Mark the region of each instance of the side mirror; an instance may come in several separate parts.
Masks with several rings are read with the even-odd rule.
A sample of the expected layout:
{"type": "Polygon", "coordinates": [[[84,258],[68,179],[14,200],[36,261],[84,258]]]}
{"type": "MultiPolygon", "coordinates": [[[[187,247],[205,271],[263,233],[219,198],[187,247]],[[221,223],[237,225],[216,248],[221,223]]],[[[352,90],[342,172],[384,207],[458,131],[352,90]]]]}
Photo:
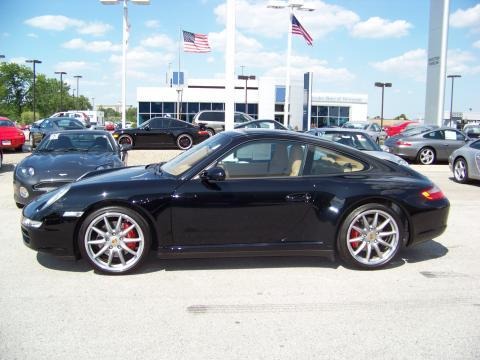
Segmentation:
{"type": "Polygon", "coordinates": [[[215,167],[210,169],[203,171],[200,175],[201,180],[206,182],[211,181],[224,181],[226,177],[226,174],[224,169],[220,167],[215,167]]]}
{"type": "Polygon", "coordinates": [[[88,124],[86,126],[87,130],[89,128],[91,128],[91,126],[92,125],[88,124]]]}

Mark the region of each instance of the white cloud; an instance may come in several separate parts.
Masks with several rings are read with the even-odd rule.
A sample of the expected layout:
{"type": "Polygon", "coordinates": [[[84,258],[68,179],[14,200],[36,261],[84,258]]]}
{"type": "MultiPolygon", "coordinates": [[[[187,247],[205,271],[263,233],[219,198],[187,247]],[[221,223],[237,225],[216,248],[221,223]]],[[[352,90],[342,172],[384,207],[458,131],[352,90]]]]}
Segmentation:
{"type": "Polygon", "coordinates": [[[475,42],[474,42],[472,46],[476,48],[480,48],[480,40],[479,40],[475,42]]]}
{"type": "Polygon", "coordinates": [[[11,58],[9,61],[9,62],[14,63],[21,65],[28,65],[24,62],[28,59],[25,57],[14,57],[16,58],[11,58]]]}
{"type": "Polygon", "coordinates": [[[450,25],[453,27],[462,28],[469,27],[476,28],[480,28],[480,4],[478,4],[473,7],[469,8],[465,10],[459,9],[453,13],[450,17],[450,25]]]}
{"type": "Polygon", "coordinates": [[[156,29],[160,28],[160,22],[157,20],[149,20],[145,22],[145,25],[147,28],[156,29]]]}
{"type": "MultiPolygon", "coordinates": [[[[127,65],[129,69],[146,69],[150,68],[154,73],[158,67],[163,65],[167,65],[175,59],[175,56],[171,53],[166,53],[155,51],[150,51],[140,46],[130,49],[127,54],[127,65]]],[[[109,61],[116,64],[121,64],[122,60],[122,55],[110,55],[109,61]]]]}
{"type": "Polygon", "coordinates": [[[33,38],[38,38],[38,35],[34,33],[28,33],[27,36],[33,38]]]}
{"type": "Polygon", "coordinates": [[[62,44],[62,47],[70,49],[79,49],[90,52],[98,52],[117,51],[121,51],[121,45],[117,44],[114,44],[109,41],[97,41],[87,42],[80,38],[76,38],[66,42],[62,44]]]}
{"type": "MultiPolygon", "coordinates": [[[[409,51],[399,56],[388,59],[383,61],[377,62],[371,64],[374,68],[380,71],[391,74],[391,76],[402,76],[412,78],[418,81],[425,81],[426,77],[427,63],[427,51],[424,49],[417,49],[415,50],[409,51]]],[[[480,73],[480,66],[474,64],[478,63],[476,57],[469,52],[460,50],[449,50],[447,56],[447,73],[452,73],[464,75],[468,74],[475,75],[480,73]]]]}
{"type": "Polygon", "coordinates": [[[175,50],[177,46],[173,40],[171,38],[164,34],[157,34],[142,40],[140,44],[142,46],[156,48],[163,48],[164,50],[171,51],[175,51],[175,50]]]}
{"type": "Polygon", "coordinates": [[[95,22],[97,23],[91,23],[85,24],[85,25],[78,28],[78,33],[83,34],[96,36],[100,36],[114,28],[111,25],[102,23],[95,22]]]}
{"type": "Polygon", "coordinates": [[[84,70],[89,70],[94,68],[95,66],[94,64],[88,63],[84,61],[66,61],[64,62],[59,62],[59,63],[55,65],[55,71],[66,71],[67,73],[71,73],[84,70]]]}
{"type": "Polygon", "coordinates": [[[42,16],[34,17],[26,20],[25,23],[33,27],[46,30],[63,31],[69,28],[75,28],[79,33],[97,36],[105,34],[108,31],[112,29],[111,25],[98,22],[88,22],[60,15],[44,15],[42,16]]]}
{"type": "Polygon", "coordinates": [[[400,20],[392,21],[378,17],[372,17],[367,20],[363,22],[359,22],[353,26],[351,33],[353,37],[362,38],[385,38],[396,37],[394,38],[402,37],[407,35],[409,30],[413,25],[404,20],[400,20]]]}
{"type": "Polygon", "coordinates": [[[420,81],[425,81],[426,71],[426,61],[427,53],[425,49],[416,49],[407,52],[399,56],[382,61],[371,63],[374,68],[382,72],[402,75],[420,81]]]}
{"type": "MultiPolygon", "coordinates": [[[[289,21],[288,12],[285,8],[280,10],[267,8],[265,0],[260,2],[247,0],[237,0],[236,7],[236,20],[237,28],[246,32],[271,38],[277,38],[286,35],[289,21]]],[[[312,12],[299,12],[297,15],[298,19],[311,35],[315,38],[321,37],[328,33],[340,28],[351,28],[355,23],[359,21],[359,16],[355,13],[342,7],[335,5],[331,5],[319,0],[308,3],[312,7],[316,10],[312,12]]],[[[224,24],[225,20],[226,8],[225,4],[222,4],[213,9],[219,23],[224,24]]]]}
{"type": "MultiPolygon", "coordinates": [[[[236,40],[235,44],[237,53],[240,52],[253,52],[260,51],[263,47],[261,43],[256,39],[245,36],[241,32],[237,31],[236,34],[236,40]]],[[[224,30],[216,34],[213,32],[208,34],[209,42],[210,47],[211,45],[212,50],[225,51],[226,41],[226,31],[224,30]]]]}

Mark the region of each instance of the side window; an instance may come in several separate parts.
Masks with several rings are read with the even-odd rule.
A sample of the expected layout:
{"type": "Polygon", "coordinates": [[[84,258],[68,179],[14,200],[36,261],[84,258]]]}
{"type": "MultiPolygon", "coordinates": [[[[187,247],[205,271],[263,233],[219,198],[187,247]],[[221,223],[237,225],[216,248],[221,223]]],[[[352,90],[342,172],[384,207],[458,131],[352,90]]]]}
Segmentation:
{"type": "Polygon", "coordinates": [[[444,138],[443,131],[439,130],[440,131],[435,131],[428,133],[424,135],[424,138],[431,139],[443,140],[444,138]]]}
{"type": "Polygon", "coordinates": [[[306,145],[294,142],[272,141],[264,141],[266,142],[249,143],[239,146],[233,150],[217,163],[217,166],[221,167],[225,170],[227,179],[246,178],[251,178],[301,176],[305,162],[307,151],[306,145]]]}
{"type": "Polygon", "coordinates": [[[379,132],[380,131],[380,127],[375,123],[373,123],[372,126],[372,130],[376,132],[379,132]]]}
{"type": "Polygon", "coordinates": [[[49,120],[47,120],[43,122],[42,123],[40,127],[43,129],[45,129],[52,128],[53,126],[52,122],[49,120]]]}
{"type": "Polygon", "coordinates": [[[224,122],[224,113],[222,112],[205,112],[202,114],[201,115],[199,120],[207,121],[211,121],[224,122]]]}
{"type": "Polygon", "coordinates": [[[469,146],[472,148],[478,150],[480,150],[480,140],[479,140],[477,141],[476,141],[469,146]]]}
{"type": "Polygon", "coordinates": [[[164,119],[159,118],[155,118],[150,121],[149,125],[151,129],[159,129],[164,128],[164,119]]]}
{"type": "Polygon", "coordinates": [[[465,136],[459,132],[452,130],[445,130],[445,139],[448,140],[452,140],[465,141],[465,136]]]}
{"type": "Polygon", "coordinates": [[[323,175],[344,173],[361,171],[365,169],[363,163],[339,153],[317,146],[312,146],[309,151],[309,155],[304,174],[307,175],[323,175]]]}

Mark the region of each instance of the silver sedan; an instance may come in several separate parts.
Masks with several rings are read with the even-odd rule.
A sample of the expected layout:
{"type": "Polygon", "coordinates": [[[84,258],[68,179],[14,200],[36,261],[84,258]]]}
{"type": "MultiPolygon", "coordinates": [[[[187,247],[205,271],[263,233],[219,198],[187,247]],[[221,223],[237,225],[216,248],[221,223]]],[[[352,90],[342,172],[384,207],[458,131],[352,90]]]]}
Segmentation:
{"type": "Polygon", "coordinates": [[[460,148],[456,150],[450,155],[449,159],[449,163],[450,169],[453,173],[454,177],[457,182],[464,183],[468,182],[471,179],[475,179],[480,180],[480,139],[475,141],[467,144],[460,148]]]}
{"type": "Polygon", "coordinates": [[[427,165],[433,164],[437,161],[446,161],[451,153],[464,145],[469,139],[461,132],[451,128],[445,127],[412,136],[399,138],[392,146],[389,146],[389,152],[411,161],[415,160],[422,164],[427,165]]]}

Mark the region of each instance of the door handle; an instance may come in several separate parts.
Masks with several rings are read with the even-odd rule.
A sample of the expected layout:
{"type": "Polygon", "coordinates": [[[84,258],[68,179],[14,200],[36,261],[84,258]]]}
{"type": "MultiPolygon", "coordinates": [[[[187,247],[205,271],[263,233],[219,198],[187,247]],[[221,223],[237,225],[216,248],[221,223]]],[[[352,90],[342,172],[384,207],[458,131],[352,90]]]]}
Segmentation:
{"type": "Polygon", "coordinates": [[[312,197],[309,193],[294,193],[296,194],[291,194],[287,195],[285,199],[286,199],[287,202],[310,202],[310,201],[312,197]]]}

